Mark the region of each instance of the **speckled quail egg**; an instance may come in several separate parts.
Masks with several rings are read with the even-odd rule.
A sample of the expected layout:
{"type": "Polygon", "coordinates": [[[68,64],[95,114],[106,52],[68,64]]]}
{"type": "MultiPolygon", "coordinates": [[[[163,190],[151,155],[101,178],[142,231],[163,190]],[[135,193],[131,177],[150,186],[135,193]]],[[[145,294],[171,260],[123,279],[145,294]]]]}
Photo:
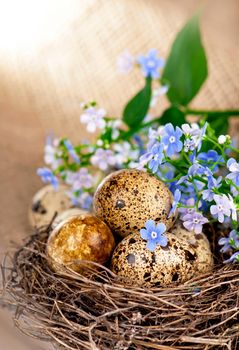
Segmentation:
{"type": "Polygon", "coordinates": [[[156,223],[161,222],[165,224],[167,229],[171,227],[176,219],[174,215],[168,218],[169,211],[170,211],[173,199],[172,194],[164,183],[159,180],[154,176],[146,172],[134,169],[125,169],[109,174],[102,182],[97,189],[93,201],[93,205],[96,216],[100,218],[106,222],[113,232],[119,234],[122,238],[133,232],[139,231],[144,225],[148,218],[153,219],[156,223]]]}
{"type": "Polygon", "coordinates": [[[53,229],[59,224],[63,221],[64,221],[69,218],[83,214],[90,214],[87,211],[79,208],[71,208],[67,210],[66,210],[61,213],[57,215],[52,223],[52,229],[53,229]]]}
{"type": "Polygon", "coordinates": [[[167,233],[168,242],[167,247],[157,246],[154,252],[149,251],[146,247],[146,241],[144,241],[138,233],[133,233],[124,238],[117,246],[113,254],[111,264],[111,268],[114,273],[125,278],[125,282],[133,283],[138,285],[150,287],[155,286],[165,286],[174,283],[181,283],[191,279],[195,272],[194,262],[196,258],[196,254],[195,249],[184,240],[177,237],[173,234],[167,233]]]}
{"type": "Polygon", "coordinates": [[[207,238],[204,233],[198,234],[189,231],[184,228],[181,222],[177,221],[176,225],[169,231],[177,237],[184,240],[194,248],[196,252],[196,258],[194,263],[196,271],[203,273],[203,272],[207,272],[211,270],[213,266],[213,256],[211,251],[209,242],[207,238]]]}
{"type": "Polygon", "coordinates": [[[71,217],[62,222],[57,226],[55,228],[50,235],[47,243],[46,252],[49,264],[55,271],[60,273],[62,266],[67,266],[76,271],[81,272],[82,268],[76,260],[86,260],[96,262],[100,264],[106,263],[110,258],[115,245],[114,237],[107,225],[101,220],[90,214],[82,214],[82,215],[71,217]]]}
{"type": "Polygon", "coordinates": [[[72,203],[66,193],[67,187],[61,185],[56,192],[51,185],[47,185],[38,191],[33,198],[31,206],[29,209],[29,221],[32,227],[40,227],[49,224],[53,217],[55,213],[60,213],[72,207],[72,203]]]}

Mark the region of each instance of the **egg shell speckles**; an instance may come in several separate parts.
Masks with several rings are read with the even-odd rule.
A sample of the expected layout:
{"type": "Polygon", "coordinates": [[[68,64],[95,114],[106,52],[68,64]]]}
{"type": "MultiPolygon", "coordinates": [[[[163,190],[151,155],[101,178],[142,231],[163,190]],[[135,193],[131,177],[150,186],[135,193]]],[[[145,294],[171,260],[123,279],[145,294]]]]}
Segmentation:
{"type": "Polygon", "coordinates": [[[96,262],[100,264],[106,263],[110,258],[115,245],[114,237],[107,225],[99,219],[90,214],[84,215],[83,214],[76,217],[72,217],[61,223],[53,230],[49,237],[47,244],[46,252],[50,266],[59,273],[61,265],[66,265],[76,271],[81,272],[82,268],[75,262],[78,260],[86,260],[96,262]]]}
{"type": "Polygon", "coordinates": [[[49,225],[50,221],[52,220],[55,213],[61,213],[66,210],[72,207],[72,203],[66,193],[68,187],[61,185],[56,192],[51,185],[47,185],[42,188],[37,192],[33,198],[31,206],[29,209],[29,221],[32,227],[40,227],[45,225],[49,225]]]}
{"type": "Polygon", "coordinates": [[[209,242],[205,234],[204,233],[198,234],[196,234],[187,230],[183,227],[182,223],[178,221],[175,225],[171,230],[170,232],[176,236],[177,237],[184,240],[192,246],[195,250],[197,254],[197,258],[194,263],[195,267],[195,268],[198,272],[202,273],[210,271],[213,267],[213,256],[211,251],[209,242]]]}
{"type": "Polygon", "coordinates": [[[114,252],[111,263],[111,268],[114,273],[125,278],[125,282],[133,283],[139,285],[148,287],[157,286],[165,286],[174,283],[181,283],[190,279],[195,273],[194,262],[196,258],[196,252],[188,243],[176,237],[173,234],[167,233],[168,241],[167,247],[157,246],[154,252],[149,251],[146,247],[146,241],[143,240],[138,233],[133,233],[125,238],[119,243],[114,252]]]}
{"type": "Polygon", "coordinates": [[[106,222],[112,231],[124,237],[133,232],[137,232],[144,227],[145,222],[149,219],[153,219],[157,223],[161,222],[165,224],[168,230],[172,226],[175,220],[175,216],[167,218],[173,201],[173,196],[165,184],[152,175],[146,172],[133,169],[125,169],[113,173],[106,177],[99,186],[95,194],[93,204],[96,216],[100,218],[106,222]]]}

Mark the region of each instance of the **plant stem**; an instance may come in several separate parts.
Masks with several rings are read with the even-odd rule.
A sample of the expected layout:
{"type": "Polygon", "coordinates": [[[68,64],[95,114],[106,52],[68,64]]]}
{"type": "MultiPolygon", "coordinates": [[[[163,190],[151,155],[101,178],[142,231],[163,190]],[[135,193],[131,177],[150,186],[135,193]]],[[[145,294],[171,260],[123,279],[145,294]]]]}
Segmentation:
{"type": "Polygon", "coordinates": [[[211,115],[215,115],[223,117],[235,116],[239,116],[239,111],[238,109],[232,110],[198,110],[187,108],[186,107],[183,111],[185,114],[190,115],[206,115],[210,116],[211,115]]]}

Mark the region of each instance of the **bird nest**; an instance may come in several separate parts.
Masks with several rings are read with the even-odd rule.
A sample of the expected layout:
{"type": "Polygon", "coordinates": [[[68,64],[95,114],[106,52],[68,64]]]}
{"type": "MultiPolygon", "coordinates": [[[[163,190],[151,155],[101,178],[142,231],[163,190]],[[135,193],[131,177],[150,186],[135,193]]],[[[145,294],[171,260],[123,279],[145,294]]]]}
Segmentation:
{"type": "Polygon", "coordinates": [[[3,287],[2,302],[16,309],[14,319],[16,324],[24,333],[43,340],[51,341],[57,349],[108,349],[163,349],[238,349],[239,325],[238,321],[239,307],[239,265],[219,265],[213,272],[198,276],[184,284],[165,287],[160,287],[148,289],[125,284],[106,267],[98,266],[92,263],[80,261],[84,273],[80,274],[66,268],[59,274],[54,273],[48,265],[45,253],[46,242],[50,231],[49,227],[41,229],[36,233],[21,247],[17,249],[13,258],[7,259],[2,267],[3,287]]]}

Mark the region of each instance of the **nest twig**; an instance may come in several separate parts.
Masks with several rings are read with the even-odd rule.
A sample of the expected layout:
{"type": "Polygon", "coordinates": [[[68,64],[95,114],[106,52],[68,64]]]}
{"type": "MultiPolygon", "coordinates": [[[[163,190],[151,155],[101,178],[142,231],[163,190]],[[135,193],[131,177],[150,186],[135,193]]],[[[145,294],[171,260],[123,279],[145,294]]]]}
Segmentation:
{"type": "Polygon", "coordinates": [[[6,259],[2,269],[3,284],[2,297],[3,304],[15,307],[15,323],[23,332],[39,339],[51,341],[59,349],[69,349],[73,350],[86,349],[100,350],[147,349],[171,350],[182,349],[239,349],[239,324],[238,320],[239,310],[239,265],[223,266],[218,266],[213,272],[196,277],[183,285],[145,289],[133,286],[125,286],[119,278],[106,268],[83,262],[79,262],[84,268],[85,273],[81,275],[67,268],[63,270],[61,275],[54,273],[48,265],[45,253],[45,245],[49,232],[49,228],[39,230],[26,244],[17,250],[13,259],[6,259]]]}

